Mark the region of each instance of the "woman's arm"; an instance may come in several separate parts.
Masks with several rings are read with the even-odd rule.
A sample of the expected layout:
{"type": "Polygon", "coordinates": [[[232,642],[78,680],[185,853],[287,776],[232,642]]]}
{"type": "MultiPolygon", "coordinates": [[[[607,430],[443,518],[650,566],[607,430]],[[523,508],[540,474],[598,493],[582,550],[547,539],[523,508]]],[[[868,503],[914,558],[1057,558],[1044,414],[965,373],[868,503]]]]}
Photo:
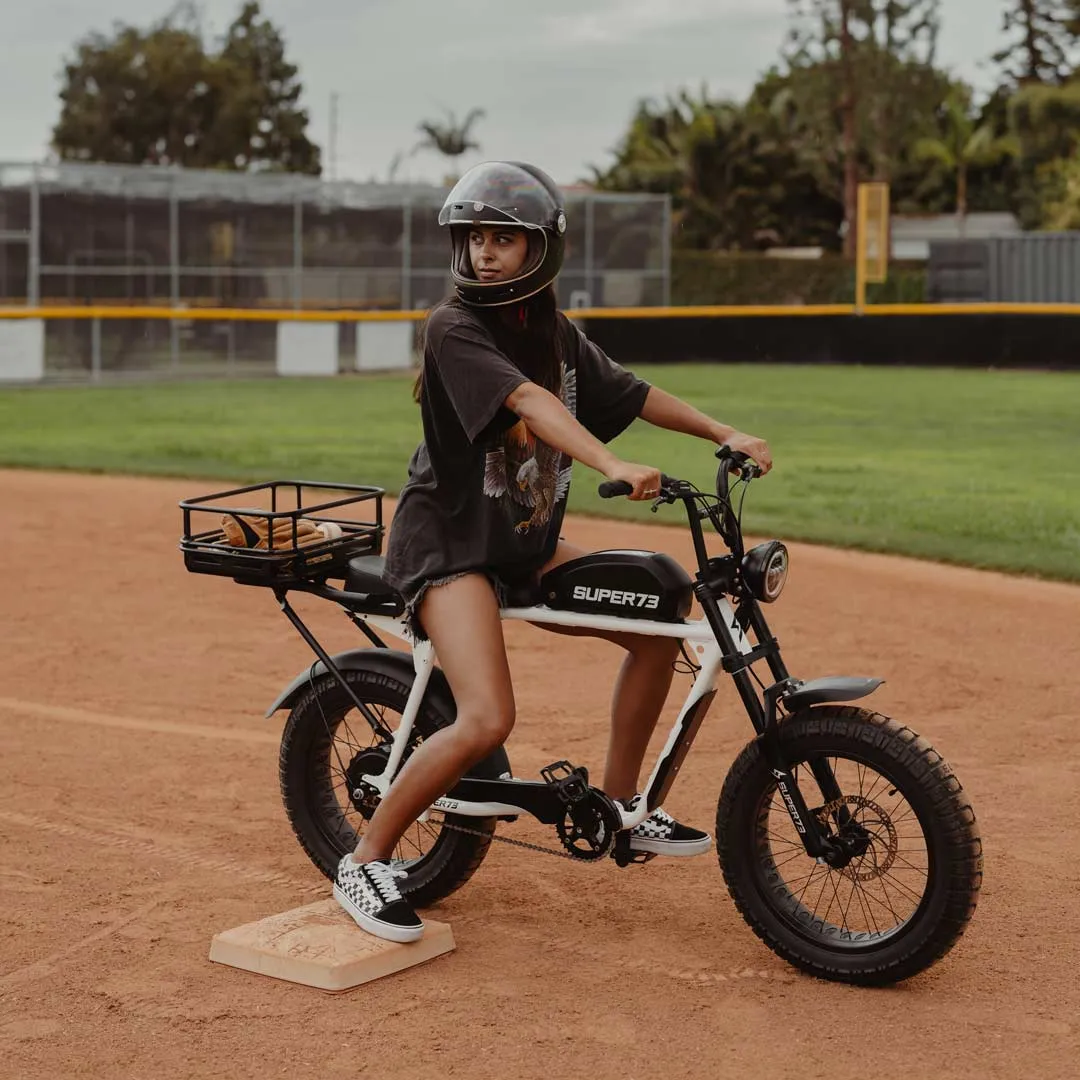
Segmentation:
{"type": "Polygon", "coordinates": [[[656,426],[705,439],[720,444],[726,444],[750,457],[767,473],[772,466],[771,452],[766,442],[713,419],[682,400],[652,385],[640,415],[642,419],[656,426]]]}
{"type": "Polygon", "coordinates": [[[505,406],[521,418],[532,432],[546,443],[599,472],[610,480],[623,480],[631,484],[634,489],[631,499],[642,499],[656,496],[660,486],[660,474],[658,469],[622,461],[571,415],[559,398],[537,384],[528,382],[515,389],[504,402],[505,406]]]}

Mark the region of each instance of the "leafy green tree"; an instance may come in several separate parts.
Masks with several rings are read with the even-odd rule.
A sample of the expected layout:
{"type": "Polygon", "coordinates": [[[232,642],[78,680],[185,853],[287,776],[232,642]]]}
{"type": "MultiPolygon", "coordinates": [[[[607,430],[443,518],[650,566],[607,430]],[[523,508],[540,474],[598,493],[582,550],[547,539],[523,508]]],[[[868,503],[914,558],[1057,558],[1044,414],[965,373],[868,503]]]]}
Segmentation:
{"type": "Polygon", "coordinates": [[[791,26],[786,54],[790,80],[802,117],[806,134],[817,146],[820,172],[840,172],[846,224],[845,249],[849,255],[854,253],[857,187],[867,170],[878,180],[891,181],[899,148],[903,147],[913,119],[927,114],[926,103],[939,103],[944,78],[933,66],[940,23],[939,0],[790,0],[791,26]]]}
{"type": "Polygon", "coordinates": [[[1032,83],[1018,90],[1008,101],[1008,113],[1011,126],[1019,142],[1021,153],[1021,179],[1018,186],[1017,205],[1022,224],[1029,228],[1043,227],[1048,216],[1057,213],[1048,207],[1057,200],[1060,179],[1080,150],[1080,78],[1060,86],[1032,83]]]}
{"type": "Polygon", "coordinates": [[[1040,224],[1042,228],[1053,231],[1080,230],[1080,153],[1070,158],[1056,162],[1045,169],[1042,178],[1042,210],[1040,224]]]}
{"type": "Polygon", "coordinates": [[[1009,101],[1010,122],[1020,141],[1024,157],[1041,164],[1053,159],[1069,158],[1080,144],[1080,77],[1060,87],[1034,84],[1021,88],[1009,101]]]}
{"type": "Polygon", "coordinates": [[[77,43],[74,56],[65,64],[61,114],[53,130],[52,146],[62,160],[139,164],[165,164],[234,170],[265,169],[319,174],[319,149],[306,137],[307,113],[298,106],[302,90],[295,66],[286,61],[282,37],[269,21],[261,18],[259,3],[247,2],[228,31],[218,51],[208,53],[194,7],[184,3],[147,30],[117,23],[111,36],[92,32],[77,43]]]}
{"type": "Polygon", "coordinates": [[[672,195],[675,243],[686,248],[754,250],[776,244],[828,244],[834,242],[840,213],[836,203],[820,193],[812,175],[801,166],[788,135],[783,110],[710,100],[704,88],[697,99],[685,90],[663,102],[641,102],[626,134],[615,150],[615,162],[605,171],[594,169],[593,184],[603,190],[647,191],[672,195]]]}
{"type": "Polygon", "coordinates": [[[297,67],[286,59],[284,40],[279,30],[261,14],[259,3],[248,0],[227,32],[219,53],[210,59],[221,90],[216,114],[208,134],[206,156],[212,161],[232,161],[237,169],[268,167],[281,171],[320,174],[320,151],[306,136],[308,113],[299,105],[302,90],[297,67]]]}
{"type": "Polygon", "coordinates": [[[1077,60],[1077,46],[1080,33],[1080,0],[1007,0],[1003,20],[1003,31],[1013,36],[1008,45],[994,54],[994,60],[1002,66],[1002,72],[1009,84],[1022,86],[1038,83],[1057,84],[1068,78],[1077,60]]]}

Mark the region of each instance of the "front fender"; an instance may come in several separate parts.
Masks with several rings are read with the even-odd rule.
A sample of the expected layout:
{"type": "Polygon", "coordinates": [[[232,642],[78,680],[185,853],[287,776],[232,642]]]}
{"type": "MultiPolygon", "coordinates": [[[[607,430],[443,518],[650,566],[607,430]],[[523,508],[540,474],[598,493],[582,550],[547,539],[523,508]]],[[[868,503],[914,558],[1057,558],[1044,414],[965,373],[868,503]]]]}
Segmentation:
{"type": "MultiPolygon", "coordinates": [[[[412,656],[407,652],[382,648],[358,648],[331,656],[332,663],[341,671],[366,669],[381,673],[408,683],[416,676],[412,656]]],[[[328,673],[328,669],[320,659],[313,667],[302,671],[277,698],[264,715],[268,718],[279,710],[292,707],[309,685],[312,679],[328,673]]],[[[499,747],[470,769],[467,775],[487,779],[498,779],[511,776],[512,772],[505,748],[499,747]]],[[[432,672],[425,695],[437,694],[443,697],[447,713],[456,716],[456,708],[449,684],[443,672],[436,667],[432,672]]]]}
{"type": "Polygon", "coordinates": [[[834,676],[821,678],[802,683],[792,692],[781,698],[786,709],[791,712],[826,702],[841,702],[857,700],[874,692],[885,680],[878,678],[869,678],[834,676]]]}

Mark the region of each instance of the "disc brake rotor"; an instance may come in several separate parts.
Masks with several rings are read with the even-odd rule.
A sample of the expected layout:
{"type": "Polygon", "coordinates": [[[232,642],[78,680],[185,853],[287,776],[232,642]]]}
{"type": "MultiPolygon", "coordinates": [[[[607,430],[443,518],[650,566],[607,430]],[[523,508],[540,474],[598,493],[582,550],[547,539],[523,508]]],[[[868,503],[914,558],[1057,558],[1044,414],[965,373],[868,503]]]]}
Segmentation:
{"type": "Polygon", "coordinates": [[[868,841],[864,851],[855,857],[848,865],[836,869],[841,874],[855,881],[869,881],[886,874],[894,864],[898,850],[898,838],[896,829],[888,813],[878,804],[862,796],[848,795],[829,802],[813,812],[824,827],[838,830],[837,836],[842,841],[851,839],[851,831],[860,829],[868,841]],[[838,826],[833,815],[843,807],[851,808],[852,816],[850,821],[838,826]]]}

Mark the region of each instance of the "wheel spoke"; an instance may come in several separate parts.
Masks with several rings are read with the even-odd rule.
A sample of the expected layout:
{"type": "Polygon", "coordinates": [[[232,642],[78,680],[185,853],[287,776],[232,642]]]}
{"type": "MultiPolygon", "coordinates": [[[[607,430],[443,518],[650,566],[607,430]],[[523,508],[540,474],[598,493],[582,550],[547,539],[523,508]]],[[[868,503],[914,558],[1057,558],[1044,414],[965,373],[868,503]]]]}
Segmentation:
{"type": "Polygon", "coordinates": [[[852,880],[852,893],[858,897],[859,904],[864,916],[864,921],[873,926],[875,935],[881,932],[874,917],[872,909],[868,904],[864,904],[864,890],[859,886],[859,882],[852,880]]]}
{"type": "Polygon", "coordinates": [[[782,862],[776,862],[775,857],[772,864],[778,869],[784,865],[806,855],[804,851],[798,851],[793,854],[788,855],[782,862]]]}
{"type": "MultiPolygon", "coordinates": [[[[786,889],[785,905],[793,916],[800,910],[808,914],[798,918],[799,932],[816,938],[836,925],[847,934],[889,935],[901,928],[914,912],[930,879],[928,867],[916,865],[926,859],[923,835],[899,834],[897,824],[911,820],[915,811],[892,779],[859,758],[830,755],[821,759],[830,765],[840,793],[839,802],[821,796],[829,811],[823,818],[836,842],[850,846],[847,865],[835,868],[814,861],[808,865],[804,844],[795,836],[789,813],[773,788],[765,795],[758,842],[770,855],[762,864],[770,875],[770,889],[776,888],[771,876],[775,872],[786,889]]],[[[805,761],[791,763],[792,777],[809,776],[805,761]]]]}

